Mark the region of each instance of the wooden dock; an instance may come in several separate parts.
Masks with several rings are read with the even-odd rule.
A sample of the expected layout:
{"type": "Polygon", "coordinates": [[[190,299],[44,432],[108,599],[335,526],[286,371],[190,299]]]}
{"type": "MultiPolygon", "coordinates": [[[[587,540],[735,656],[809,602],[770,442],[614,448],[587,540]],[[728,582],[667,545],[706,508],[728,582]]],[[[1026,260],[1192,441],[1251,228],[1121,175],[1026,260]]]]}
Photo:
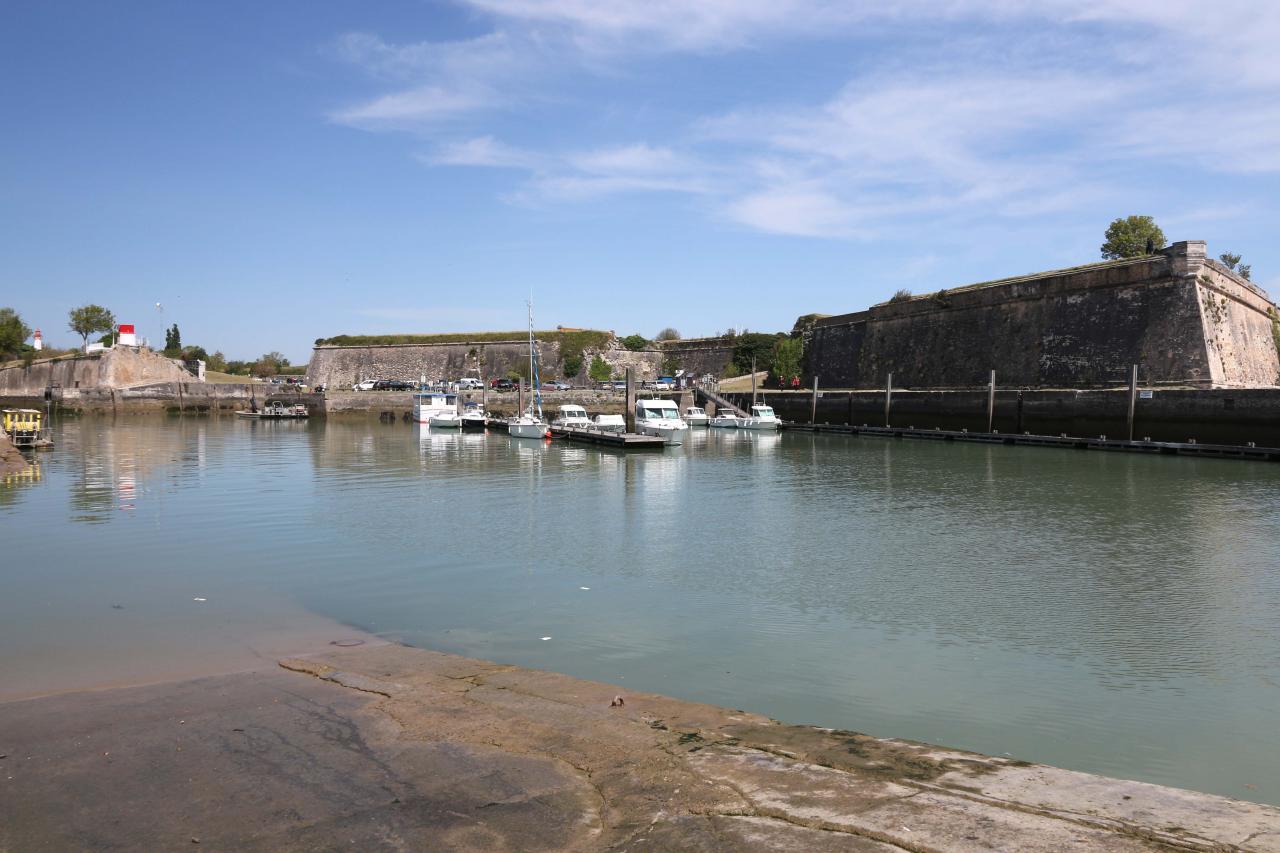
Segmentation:
{"type": "Polygon", "coordinates": [[[788,422],[783,424],[785,430],[927,440],[958,441],[994,444],[1035,446],[1104,451],[1242,459],[1264,461],[1280,461],[1280,448],[1243,445],[1202,444],[1197,442],[1169,442],[1140,440],[1110,439],[1104,436],[1092,437],[1035,435],[1027,433],[976,432],[935,429],[861,426],[788,422]]]}
{"type": "Polygon", "coordinates": [[[623,449],[661,449],[666,445],[662,437],[628,433],[610,432],[587,429],[575,429],[552,426],[551,431],[553,438],[565,439],[569,441],[623,449]]]}

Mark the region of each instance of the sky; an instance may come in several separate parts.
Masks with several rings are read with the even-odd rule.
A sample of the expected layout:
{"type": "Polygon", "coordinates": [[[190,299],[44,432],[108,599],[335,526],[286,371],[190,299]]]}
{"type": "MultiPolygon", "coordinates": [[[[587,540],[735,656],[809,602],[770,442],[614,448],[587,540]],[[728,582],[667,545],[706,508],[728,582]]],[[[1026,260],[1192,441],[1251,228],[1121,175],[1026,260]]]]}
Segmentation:
{"type": "Polygon", "coordinates": [[[799,314],[857,311],[904,288],[917,292],[1095,261],[1107,223],[1125,214],[1152,214],[1171,240],[1207,239],[1210,252],[1237,251],[1272,295],[1280,291],[1280,60],[1280,2],[1169,0],[702,0],[415,0],[408,2],[10,2],[0,22],[0,299],[57,346],[78,342],[65,326],[69,307],[100,302],[155,343],[176,322],[185,342],[246,359],[275,349],[304,362],[315,338],[341,334],[523,329],[530,293],[537,327],[593,327],[649,336],[670,325],[688,337],[735,329],[789,330],[799,314]]]}

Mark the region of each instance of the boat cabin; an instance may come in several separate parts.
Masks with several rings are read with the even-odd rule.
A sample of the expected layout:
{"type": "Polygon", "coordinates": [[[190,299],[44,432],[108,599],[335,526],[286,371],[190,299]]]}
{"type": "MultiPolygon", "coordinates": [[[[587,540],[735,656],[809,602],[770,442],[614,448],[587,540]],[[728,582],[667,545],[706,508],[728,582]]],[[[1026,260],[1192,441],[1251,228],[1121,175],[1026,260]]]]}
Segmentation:
{"type": "Polygon", "coordinates": [[[776,417],[772,407],[764,405],[753,405],[751,408],[751,417],[770,418],[776,417]]]}
{"type": "Polygon", "coordinates": [[[674,401],[663,399],[643,399],[637,400],[635,413],[638,420],[680,420],[678,408],[674,401]]]}
{"type": "Polygon", "coordinates": [[[5,409],[0,423],[13,445],[17,447],[33,446],[39,442],[43,426],[43,413],[35,409],[5,409]]]}

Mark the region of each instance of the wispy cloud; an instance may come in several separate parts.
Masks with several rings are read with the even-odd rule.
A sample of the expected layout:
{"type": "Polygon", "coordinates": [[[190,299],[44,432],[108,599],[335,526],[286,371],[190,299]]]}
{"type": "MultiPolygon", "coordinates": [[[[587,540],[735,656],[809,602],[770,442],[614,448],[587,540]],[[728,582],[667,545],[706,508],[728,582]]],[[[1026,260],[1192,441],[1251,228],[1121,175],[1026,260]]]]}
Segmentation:
{"type": "Polygon", "coordinates": [[[367,130],[405,129],[427,136],[435,146],[418,158],[429,166],[500,168],[519,172],[505,198],[525,203],[580,202],[625,192],[699,195],[702,208],[742,227],[785,235],[846,239],[874,238],[916,222],[958,216],[1016,219],[1056,214],[1122,196],[1133,168],[1197,168],[1219,173],[1280,173],[1280,65],[1271,58],[1280,35],[1280,5],[1219,0],[1207,27],[1202,4],[1191,0],[907,0],[892,4],[837,0],[613,0],[460,0],[495,30],[474,40],[393,45],[365,32],[338,39],[333,53],[395,90],[334,112],[333,120],[367,130]],[[761,105],[729,87],[719,105],[637,134],[644,122],[620,123],[614,139],[583,147],[545,145],[545,134],[523,136],[499,119],[544,98],[600,129],[598,93],[583,96],[574,82],[626,79],[628,66],[663,52],[698,55],[704,63],[738,51],[766,52],[774,44],[796,40],[849,44],[853,61],[844,86],[761,105]]]}

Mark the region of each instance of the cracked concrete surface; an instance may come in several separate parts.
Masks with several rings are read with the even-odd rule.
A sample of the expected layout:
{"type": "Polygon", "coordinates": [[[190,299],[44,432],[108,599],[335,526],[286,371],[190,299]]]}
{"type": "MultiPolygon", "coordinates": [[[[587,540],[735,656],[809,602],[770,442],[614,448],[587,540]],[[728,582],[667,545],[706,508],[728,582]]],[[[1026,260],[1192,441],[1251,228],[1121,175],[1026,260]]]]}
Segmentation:
{"type": "Polygon", "coordinates": [[[648,694],[627,693],[624,707],[609,707],[620,688],[547,673],[391,645],[338,650],[281,662],[281,668],[167,684],[0,703],[0,851],[88,849],[199,849],[848,851],[1021,850],[1280,850],[1280,809],[850,732],[780,724],[756,715],[648,694]]]}

